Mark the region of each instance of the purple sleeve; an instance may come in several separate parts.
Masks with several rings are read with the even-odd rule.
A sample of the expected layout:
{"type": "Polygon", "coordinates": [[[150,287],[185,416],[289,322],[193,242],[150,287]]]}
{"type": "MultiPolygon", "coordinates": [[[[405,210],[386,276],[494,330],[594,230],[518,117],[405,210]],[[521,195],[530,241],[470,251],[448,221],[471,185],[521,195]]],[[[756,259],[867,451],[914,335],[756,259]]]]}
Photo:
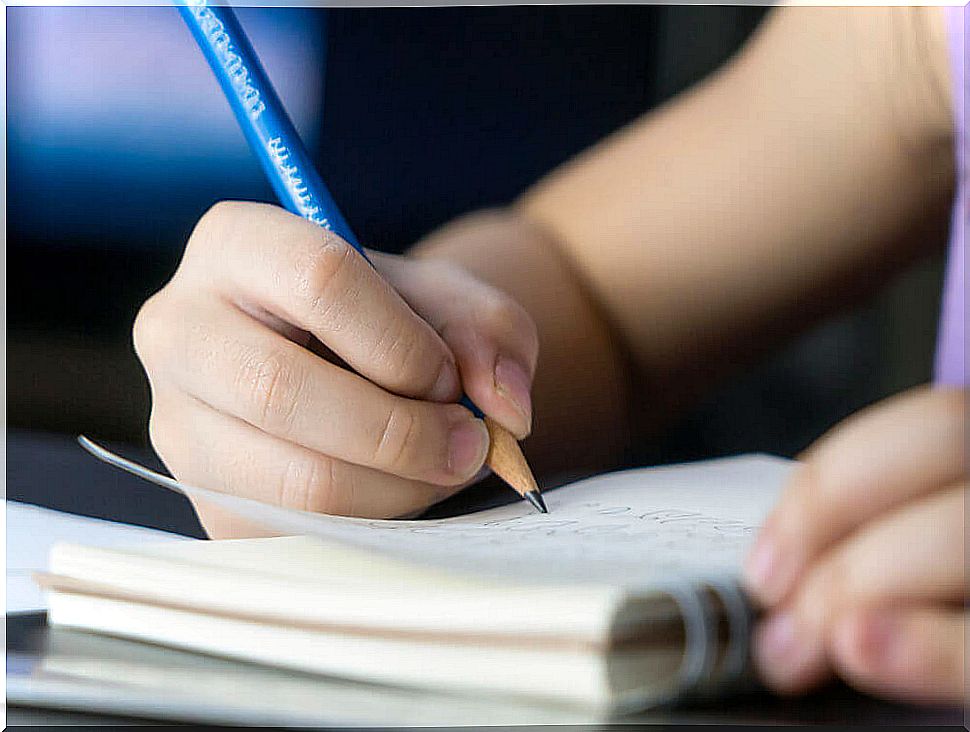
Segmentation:
{"type": "Polygon", "coordinates": [[[968,382],[966,363],[966,237],[967,221],[970,216],[966,168],[967,161],[966,96],[967,62],[965,47],[967,13],[964,7],[948,7],[946,11],[952,63],[953,99],[955,122],[955,146],[957,181],[951,225],[951,236],[940,317],[936,358],[935,379],[937,384],[966,386],[968,382]]]}

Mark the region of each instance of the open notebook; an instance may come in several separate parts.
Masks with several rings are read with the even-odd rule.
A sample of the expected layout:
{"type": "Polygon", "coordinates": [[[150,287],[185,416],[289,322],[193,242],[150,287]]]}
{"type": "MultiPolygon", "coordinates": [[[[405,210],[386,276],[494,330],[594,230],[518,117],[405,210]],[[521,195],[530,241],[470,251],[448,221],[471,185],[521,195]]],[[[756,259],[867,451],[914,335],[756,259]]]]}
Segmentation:
{"type": "Polygon", "coordinates": [[[614,473],[580,481],[545,494],[550,513],[542,516],[523,502],[448,519],[383,521],[334,517],[275,507],[178,483],[85,441],[84,446],[103,459],[171,489],[218,504],[287,537],[150,546],[121,550],[59,544],[51,553],[50,572],[41,579],[50,591],[50,622],[255,662],[352,679],[461,691],[492,692],[567,703],[610,713],[642,708],[684,694],[723,689],[746,674],[750,613],[736,584],[741,558],[792,469],[791,461],[760,455],[614,473]]]}

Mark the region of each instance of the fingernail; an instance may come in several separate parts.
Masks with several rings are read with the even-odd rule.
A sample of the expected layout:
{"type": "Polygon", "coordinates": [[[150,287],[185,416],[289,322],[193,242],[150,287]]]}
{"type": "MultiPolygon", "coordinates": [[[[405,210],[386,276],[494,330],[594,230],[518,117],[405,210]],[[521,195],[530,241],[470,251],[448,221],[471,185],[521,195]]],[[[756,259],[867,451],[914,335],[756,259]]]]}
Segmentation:
{"type": "Polygon", "coordinates": [[[531,402],[531,380],[526,370],[518,362],[500,355],[496,361],[494,372],[494,381],[497,392],[514,406],[521,416],[523,423],[523,433],[528,432],[531,424],[532,407],[531,402]]]}
{"type": "Polygon", "coordinates": [[[482,466],[487,453],[489,442],[488,432],[483,421],[469,416],[463,418],[451,428],[449,439],[448,467],[449,473],[458,478],[469,478],[482,466]]]}
{"type": "Polygon", "coordinates": [[[755,545],[745,560],[743,567],[743,576],[748,589],[764,604],[771,605],[781,600],[787,590],[788,578],[791,568],[790,558],[780,551],[777,542],[771,533],[763,530],[755,545]]]}
{"type": "Polygon", "coordinates": [[[762,630],[759,646],[760,656],[769,664],[775,664],[790,660],[797,652],[797,637],[794,617],[790,612],[784,612],[771,617],[767,620],[762,630]]]}
{"type": "Polygon", "coordinates": [[[442,402],[450,400],[459,390],[459,382],[457,369],[454,363],[450,361],[445,361],[439,369],[435,382],[429,394],[429,400],[437,402],[442,402]]]}
{"type": "Polygon", "coordinates": [[[813,647],[799,626],[793,613],[786,611],[768,618],[756,634],[754,649],[755,663],[763,680],[771,686],[779,690],[787,690],[803,681],[813,662],[813,647]]]}

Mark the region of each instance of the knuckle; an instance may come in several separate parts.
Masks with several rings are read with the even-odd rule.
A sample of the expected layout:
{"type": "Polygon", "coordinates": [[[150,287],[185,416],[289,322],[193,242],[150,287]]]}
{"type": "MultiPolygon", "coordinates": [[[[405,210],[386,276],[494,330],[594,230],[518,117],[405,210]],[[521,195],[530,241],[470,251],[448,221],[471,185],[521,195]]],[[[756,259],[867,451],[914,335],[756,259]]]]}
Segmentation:
{"type": "Polygon", "coordinates": [[[537,327],[533,319],[518,302],[501,292],[493,291],[483,300],[478,311],[477,320],[488,333],[496,337],[514,338],[516,343],[524,346],[530,359],[534,363],[538,356],[539,340],[537,327]]]}
{"type": "Polygon", "coordinates": [[[273,207],[262,204],[244,201],[223,200],[215,203],[197,221],[188,240],[180,269],[190,266],[200,266],[202,261],[217,261],[229,251],[235,249],[236,243],[242,238],[250,236],[273,207]]]}
{"type": "Polygon", "coordinates": [[[519,308],[516,303],[506,296],[497,292],[493,292],[483,300],[480,306],[480,318],[487,326],[499,330],[505,330],[513,327],[520,318],[519,308]]]}
{"type": "Polygon", "coordinates": [[[225,226],[226,222],[234,218],[246,205],[240,201],[222,200],[215,203],[206,210],[197,222],[193,232],[193,237],[197,234],[206,234],[212,231],[213,229],[218,230],[225,226]]]}
{"type": "Polygon", "coordinates": [[[132,341],[135,352],[138,357],[146,367],[156,353],[164,352],[162,345],[170,339],[171,321],[165,300],[160,293],[156,293],[142,304],[135,318],[132,328],[132,341]]]}
{"type": "Polygon", "coordinates": [[[416,443],[418,435],[418,419],[411,409],[398,405],[391,407],[384,423],[379,433],[376,447],[373,456],[374,463],[396,472],[408,468],[416,451],[416,443]]]}
{"type": "Polygon", "coordinates": [[[335,513],[339,507],[335,505],[336,490],[337,486],[334,460],[324,455],[310,459],[298,459],[290,460],[281,476],[276,498],[278,505],[310,512],[335,513]]]}
{"type": "Polygon", "coordinates": [[[186,249],[187,253],[200,248],[207,248],[206,244],[217,238],[226,227],[227,223],[236,215],[241,205],[238,201],[219,201],[206,210],[196,223],[190,235],[186,249]]]}
{"type": "Polygon", "coordinates": [[[271,351],[267,353],[247,352],[241,356],[237,381],[238,388],[249,405],[257,425],[273,434],[286,437],[291,434],[304,378],[291,359],[282,351],[271,351]]]}
{"type": "Polygon", "coordinates": [[[314,318],[320,320],[322,325],[329,327],[338,327],[343,320],[342,315],[352,303],[346,301],[350,297],[348,281],[354,253],[352,248],[332,235],[327,235],[321,246],[312,246],[300,268],[297,290],[297,295],[303,299],[314,318]]]}
{"type": "Polygon", "coordinates": [[[383,327],[373,346],[370,361],[384,366],[384,370],[393,374],[400,381],[404,383],[412,381],[415,375],[425,378],[427,369],[422,369],[422,359],[429,353],[424,349],[419,347],[420,336],[410,324],[401,319],[396,319],[383,327]]]}

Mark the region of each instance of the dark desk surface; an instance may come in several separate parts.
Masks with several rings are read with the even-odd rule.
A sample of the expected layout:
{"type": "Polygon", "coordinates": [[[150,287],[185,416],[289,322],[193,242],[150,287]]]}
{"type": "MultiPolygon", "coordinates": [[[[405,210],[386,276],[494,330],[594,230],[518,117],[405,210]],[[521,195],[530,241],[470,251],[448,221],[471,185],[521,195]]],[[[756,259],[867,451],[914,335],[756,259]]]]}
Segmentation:
{"type": "MultiPolygon", "coordinates": [[[[84,452],[70,436],[11,431],[7,435],[7,498],[80,514],[128,522],[201,537],[201,530],[188,503],[183,498],[102,464],[84,452]]],[[[700,724],[779,724],[920,725],[963,725],[963,709],[932,709],[885,703],[857,694],[839,685],[804,699],[784,700],[756,694],[719,703],[681,708],[656,717],[644,717],[645,722],[700,724]]],[[[137,723],[133,721],[20,708],[8,708],[8,725],[66,725],[75,726],[137,723]]],[[[148,461],[153,459],[145,452],[125,448],[125,454],[148,461]]]]}

